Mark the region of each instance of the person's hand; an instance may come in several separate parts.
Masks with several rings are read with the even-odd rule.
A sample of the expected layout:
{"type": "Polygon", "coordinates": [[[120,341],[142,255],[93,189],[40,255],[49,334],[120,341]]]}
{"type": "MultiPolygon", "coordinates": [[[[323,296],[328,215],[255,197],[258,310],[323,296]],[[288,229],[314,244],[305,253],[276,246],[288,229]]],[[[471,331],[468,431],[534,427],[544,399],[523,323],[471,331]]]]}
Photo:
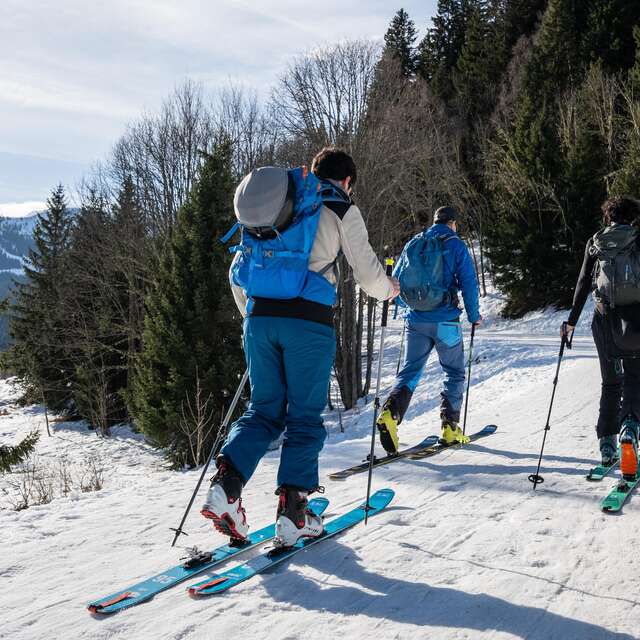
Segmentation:
{"type": "Polygon", "coordinates": [[[473,325],[475,328],[479,328],[482,326],[483,320],[482,316],[478,316],[480,317],[473,323],[473,325]]]}
{"type": "Polygon", "coordinates": [[[389,300],[392,300],[396,298],[400,293],[400,284],[398,279],[394,277],[389,277],[389,280],[393,288],[393,293],[389,298],[389,300]]]}
{"type": "Polygon", "coordinates": [[[575,325],[571,325],[567,323],[563,322],[560,329],[560,333],[561,337],[563,337],[567,339],[569,339],[574,331],[575,327],[575,325]]]}

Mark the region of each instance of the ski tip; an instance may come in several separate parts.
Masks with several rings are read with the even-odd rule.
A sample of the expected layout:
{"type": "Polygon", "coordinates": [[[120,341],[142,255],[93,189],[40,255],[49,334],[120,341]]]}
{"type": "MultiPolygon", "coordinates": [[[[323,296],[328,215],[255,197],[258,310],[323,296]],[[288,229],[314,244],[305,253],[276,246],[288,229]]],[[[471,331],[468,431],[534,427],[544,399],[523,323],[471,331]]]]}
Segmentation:
{"type": "Polygon", "coordinates": [[[377,511],[383,509],[390,504],[394,497],[395,493],[392,489],[386,488],[377,491],[370,496],[369,503],[370,510],[377,511]]]}
{"type": "Polygon", "coordinates": [[[482,432],[487,433],[493,433],[497,431],[498,427],[498,426],[494,424],[489,424],[491,425],[486,425],[482,430],[482,432]]]}

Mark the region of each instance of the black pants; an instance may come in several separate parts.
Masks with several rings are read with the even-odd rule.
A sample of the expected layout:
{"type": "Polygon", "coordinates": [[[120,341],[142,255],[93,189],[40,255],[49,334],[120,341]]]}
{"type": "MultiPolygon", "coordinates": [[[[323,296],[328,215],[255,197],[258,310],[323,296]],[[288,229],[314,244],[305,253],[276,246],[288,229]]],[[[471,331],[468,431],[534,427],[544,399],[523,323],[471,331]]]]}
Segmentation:
{"type": "Polygon", "coordinates": [[[618,434],[622,420],[629,414],[640,420],[640,358],[612,358],[608,355],[610,351],[610,331],[606,317],[596,310],[592,324],[592,331],[595,344],[597,349],[601,371],[602,385],[597,431],[598,437],[618,434]]]}

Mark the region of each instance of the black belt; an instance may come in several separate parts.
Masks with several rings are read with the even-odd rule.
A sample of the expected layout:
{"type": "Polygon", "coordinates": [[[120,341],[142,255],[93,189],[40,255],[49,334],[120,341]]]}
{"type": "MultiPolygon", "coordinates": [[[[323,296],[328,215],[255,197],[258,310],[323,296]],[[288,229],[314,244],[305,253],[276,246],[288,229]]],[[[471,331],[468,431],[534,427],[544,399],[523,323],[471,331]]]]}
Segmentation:
{"type": "Polygon", "coordinates": [[[249,316],[260,317],[281,317],[301,319],[318,323],[333,327],[334,315],[334,307],[326,305],[301,298],[289,299],[285,300],[254,297],[249,316]]]}

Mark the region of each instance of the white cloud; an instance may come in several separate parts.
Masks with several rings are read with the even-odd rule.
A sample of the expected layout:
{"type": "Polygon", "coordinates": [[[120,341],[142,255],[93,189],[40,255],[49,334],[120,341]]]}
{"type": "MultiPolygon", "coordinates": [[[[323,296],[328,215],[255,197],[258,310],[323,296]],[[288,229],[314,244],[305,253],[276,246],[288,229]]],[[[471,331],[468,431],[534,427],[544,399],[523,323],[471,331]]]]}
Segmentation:
{"type": "MultiPolygon", "coordinates": [[[[255,88],[264,96],[292,57],[321,45],[348,38],[380,38],[399,5],[388,0],[330,0],[302,3],[297,0],[130,0],[58,0],[0,0],[0,151],[62,159],[86,166],[106,153],[127,123],[144,111],[155,111],[165,96],[186,77],[201,79],[210,90],[228,83],[229,78],[255,88]]],[[[424,30],[437,0],[402,2],[418,27],[424,30]]],[[[32,197],[39,198],[47,195],[33,192],[32,197]]]]}

